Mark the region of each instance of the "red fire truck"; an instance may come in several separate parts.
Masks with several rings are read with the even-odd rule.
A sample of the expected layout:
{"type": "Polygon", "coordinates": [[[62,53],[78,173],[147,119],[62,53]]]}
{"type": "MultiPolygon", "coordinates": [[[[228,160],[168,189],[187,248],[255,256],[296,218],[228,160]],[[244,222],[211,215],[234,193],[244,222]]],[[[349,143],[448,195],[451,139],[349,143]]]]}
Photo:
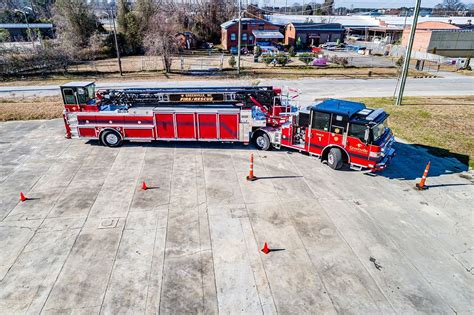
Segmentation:
{"type": "Polygon", "coordinates": [[[269,86],[174,88],[141,88],[116,90],[108,89],[96,91],[94,82],[71,82],[60,87],[65,107],[64,118],[67,138],[95,139],[110,147],[120,146],[124,140],[135,141],[163,140],[168,141],[209,141],[254,143],[256,147],[262,150],[285,147],[320,157],[324,161],[333,169],[340,169],[344,163],[356,169],[368,168],[374,171],[384,169],[396,153],[392,146],[395,138],[387,125],[388,114],[382,109],[369,109],[360,103],[331,99],[303,108],[296,106],[292,96],[280,89],[269,86]]]}

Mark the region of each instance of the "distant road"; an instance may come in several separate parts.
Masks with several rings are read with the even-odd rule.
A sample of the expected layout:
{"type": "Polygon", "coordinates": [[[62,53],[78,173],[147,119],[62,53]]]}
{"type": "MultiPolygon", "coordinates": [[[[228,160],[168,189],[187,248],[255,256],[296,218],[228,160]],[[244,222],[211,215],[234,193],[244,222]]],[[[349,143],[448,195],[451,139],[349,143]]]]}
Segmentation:
{"type": "MultiPolygon", "coordinates": [[[[260,85],[272,85],[282,87],[291,87],[301,90],[302,94],[300,100],[307,103],[317,98],[327,98],[334,97],[338,98],[351,97],[385,97],[393,95],[397,79],[337,79],[315,78],[287,79],[289,80],[273,79],[260,79],[260,85]]],[[[454,75],[444,78],[408,79],[405,92],[405,96],[441,96],[474,95],[474,77],[454,75]]],[[[244,80],[220,80],[212,79],[210,80],[176,81],[161,81],[97,82],[97,88],[134,88],[141,87],[145,88],[154,87],[203,86],[246,85],[250,83],[248,79],[244,80]]],[[[39,85],[37,86],[10,86],[0,87],[0,98],[16,96],[24,97],[35,96],[48,96],[59,95],[59,85],[39,85]]]]}

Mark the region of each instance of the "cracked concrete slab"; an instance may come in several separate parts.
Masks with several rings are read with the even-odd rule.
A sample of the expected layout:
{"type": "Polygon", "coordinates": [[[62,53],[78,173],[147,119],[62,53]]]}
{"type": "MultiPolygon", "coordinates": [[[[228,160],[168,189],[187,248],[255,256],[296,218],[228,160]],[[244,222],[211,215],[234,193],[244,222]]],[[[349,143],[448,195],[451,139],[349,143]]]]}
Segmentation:
{"type": "Polygon", "coordinates": [[[64,139],[62,120],[0,123],[0,313],[38,314],[193,313],[213,314],[340,313],[472,313],[474,297],[472,278],[474,267],[473,217],[474,187],[464,165],[453,159],[435,157],[419,147],[400,144],[399,154],[389,169],[374,177],[353,171],[334,171],[314,158],[295,152],[280,150],[261,152],[239,144],[189,143],[166,143],[126,144],[120,148],[106,148],[95,143],[64,139]],[[428,179],[431,189],[421,192],[412,188],[429,159],[433,169],[428,179]],[[247,181],[250,152],[255,156],[255,173],[260,179],[254,182],[247,181]],[[273,251],[266,255],[260,251],[265,241],[273,251]],[[18,201],[20,190],[32,199],[25,202],[18,201]],[[151,189],[139,188],[144,180],[151,189]]]}

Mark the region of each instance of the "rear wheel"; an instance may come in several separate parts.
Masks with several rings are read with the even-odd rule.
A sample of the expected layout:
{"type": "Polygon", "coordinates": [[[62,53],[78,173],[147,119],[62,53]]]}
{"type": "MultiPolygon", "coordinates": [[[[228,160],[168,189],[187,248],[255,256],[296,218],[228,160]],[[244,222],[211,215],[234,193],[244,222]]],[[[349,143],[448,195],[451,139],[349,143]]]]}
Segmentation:
{"type": "Polygon", "coordinates": [[[123,138],[122,137],[117,131],[111,130],[107,130],[103,132],[102,131],[100,138],[101,142],[107,146],[110,147],[117,147],[121,146],[123,142],[123,138]]]}
{"type": "Polygon", "coordinates": [[[329,152],[327,160],[328,164],[332,169],[337,170],[341,168],[343,164],[342,153],[340,149],[336,148],[331,148],[329,152]]]}
{"type": "Polygon", "coordinates": [[[267,134],[263,132],[258,132],[254,138],[254,142],[257,148],[264,151],[269,150],[271,146],[270,140],[267,134]]]}

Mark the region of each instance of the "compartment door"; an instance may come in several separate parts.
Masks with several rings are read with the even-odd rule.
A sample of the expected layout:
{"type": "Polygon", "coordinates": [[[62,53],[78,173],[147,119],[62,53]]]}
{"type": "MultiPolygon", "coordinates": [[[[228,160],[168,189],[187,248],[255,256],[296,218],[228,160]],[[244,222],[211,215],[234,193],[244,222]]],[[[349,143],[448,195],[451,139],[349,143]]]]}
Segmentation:
{"type": "Polygon", "coordinates": [[[157,139],[170,139],[175,138],[175,134],[174,115],[172,114],[165,114],[158,113],[156,116],[157,139]]]}
{"type": "Polygon", "coordinates": [[[308,147],[308,151],[318,154],[321,154],[323,149],[329,144],[330,127],[331,119],[331,114],[322,112],[315,111],[313,110],[311,114],[311,132],[306,136],[310,138],[307,139],[308,147]]]}
{"type": "Polygon", "coordinates": [[[176,116],[176,122],[177,138],[182,139],[196,139],[196,129],[194,116],[196,116],[192,113],[188,114],[188,113],[185,114],[181,113],[177,113],[176,116]]]}
{"type": "Polygon", "coordinates": [[[239,136],[239,115],[237,114],[219,114],[219,138],[225,140],[238,140],[239,136]]]}
{"type": "Polygon", "coordinates": [[[213,140],[217,140],[218,137],[217,132],[217,114],[199,114],[197,115],[198,119],[198,134],[199,139],[203,139],[204,140],[208,139],[213,140]]]}

